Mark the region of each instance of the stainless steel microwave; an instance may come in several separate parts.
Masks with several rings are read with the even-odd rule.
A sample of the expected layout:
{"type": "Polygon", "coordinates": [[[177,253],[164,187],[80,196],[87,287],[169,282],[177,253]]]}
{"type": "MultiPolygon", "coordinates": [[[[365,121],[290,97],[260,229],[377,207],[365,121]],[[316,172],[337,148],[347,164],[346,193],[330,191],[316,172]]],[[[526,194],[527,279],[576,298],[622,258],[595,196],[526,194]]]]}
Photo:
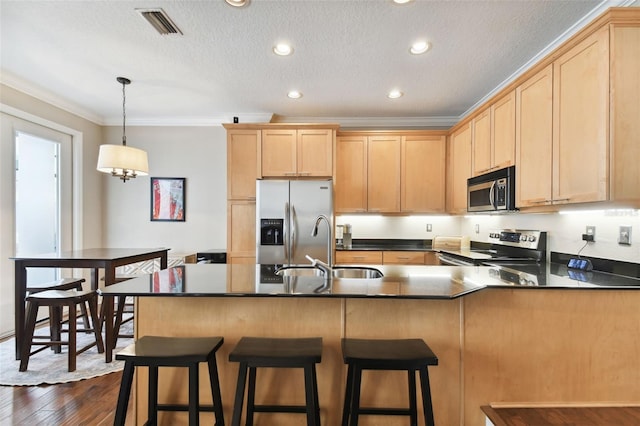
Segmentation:
{"type": "Polygon", "coordinates": [[[470,212],[483,212],[516,210],[515,203],[515,165],[507,168],[502,169],[468,179],[467,182],[468,191],[467,198],[467,210],[470,212]]]}

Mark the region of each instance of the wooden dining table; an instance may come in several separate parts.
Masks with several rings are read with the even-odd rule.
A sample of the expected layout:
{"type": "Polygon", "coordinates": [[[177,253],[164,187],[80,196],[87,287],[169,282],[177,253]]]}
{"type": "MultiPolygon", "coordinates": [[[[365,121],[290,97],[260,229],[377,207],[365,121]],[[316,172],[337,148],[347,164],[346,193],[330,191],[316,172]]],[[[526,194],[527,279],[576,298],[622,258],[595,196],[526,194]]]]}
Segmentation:
{"type": "MultiPolygon", "coordinates": [[[[99,270],[104,269],[104,285],[108,286],[116,283],[116,268],[121,266],[154,259],[160,259],[160,269],[166,269],[168,261],[168,248],[91,248],[85,249],[27,256],[17,256],[11,258],[15,265],[15,342],[16,360],[20,359],[22,342],[24,338],[25,310],[25,302],[27,283],[27,268],[80,268],[91,269],[91,289],[98,290],[99,270]]],[[[112,361],[113,346],[115,343],[114,332],[113,298],[105,298],[105,335],[106,339],[105,350],[106,363],[112,361]]]]}

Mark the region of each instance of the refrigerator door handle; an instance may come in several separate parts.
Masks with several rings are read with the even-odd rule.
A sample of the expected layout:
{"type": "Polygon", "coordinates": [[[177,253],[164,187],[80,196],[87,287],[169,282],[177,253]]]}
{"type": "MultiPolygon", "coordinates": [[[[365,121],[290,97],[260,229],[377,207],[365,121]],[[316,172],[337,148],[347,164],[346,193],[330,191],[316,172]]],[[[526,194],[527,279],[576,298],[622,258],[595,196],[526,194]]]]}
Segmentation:
{"type": "Polygon", "coordinates": [[[291,212],[291,236],[290,240],[291,246],[291,255],[289,259],[289,263],[294,258],[295,252],[296,239],[297,229],[297,217],[294,204],[291,204],[291,208],[290,206],[291,212]]]}
{"type": "Polygon", "coordinates": [[[285,201],[285,220],[283,232],[283,236],[284,256],[288,264],[290,257],[289,254],[289,244],[290,222],[290,210],[289,203],[285,201]]]}

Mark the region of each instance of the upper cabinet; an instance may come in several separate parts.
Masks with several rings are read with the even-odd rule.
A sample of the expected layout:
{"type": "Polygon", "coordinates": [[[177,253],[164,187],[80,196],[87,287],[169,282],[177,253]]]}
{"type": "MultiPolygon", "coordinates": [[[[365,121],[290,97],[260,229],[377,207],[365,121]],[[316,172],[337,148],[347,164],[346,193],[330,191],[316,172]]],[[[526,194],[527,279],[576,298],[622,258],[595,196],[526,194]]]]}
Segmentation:
{"type": "Polygon", "coordinates": [[[553,168],[552,203],[570,203],[600,201],[606,200],[608,192],[607,184],[609,135],[608,131],[609,109],[609,28],[605,27],[584,40],[558,58],[553,64],[553,79],[554,87],[553,110],[554,114],[553,125],[553,168]]]}
{"type": "Polygon", "coordinates": [[[640,206],[640,171],[638,167],[640,127],[640,86],[637,79],[640,74],[640,23],[614,25],[605,25],[559,53],[548,66],[529,78],[516,89],[517,119],[517,206],[522,208],[581,203],[604,202],[634,207],[640,206]]]}
{"type": "Polygon", "coordinates": [[[261,177],[331,177],[333,169],[333,151],[334,129],[289,129],[269,128],[262,130],[262,139],[260,148],[261,166],[261,177]]]}
{"type": "Polygon", "coordinates": [[[371,136],[368,138],[367,161],[367,211],[375,213],[400,212],[400,151],[401,145],[399,136],[371,136]]]}
{"type": "Polygon", "coordinates": [[[462,214],[467,212],[467,180],[471,175],[471,144],[472,134],[471,123],[468,122],[453,133],[449,138],[447,165],[447,210],[449,213],[462,214]]]}
{"type": "Polygon", "coordinates": [[[445,137],[443,132],[389,131],[379,132],[343,132],[336,140],[335,178],[335,213],[423,213],[444,212],[445,169],[445,137]]]}
{"type": "Polygon", "coordinates": [[[401,186],[401,211],[406,213],[417,212],[428,212],[441,213],[445,212],[446,137],[439,135],[418,135],[414,136],[403,136],[401,143],[401,174],[400,178],[401,186]]]}
{"type": "Polygon", "coordinates": [[[496,101],[475,117],[472,121],[473,133],[472,138],[472,157],[473,175],[476,176],[494,170],[510,166],[515,163],[515,91],[512,91],[496,101]]]}
{"type": "Polygon", "coordinates": [[[261,134],[260,130],[242,129],[237,130],[227,130],[227,198],[231,200],[255,200],[256,194],[256,180],[258,176],[257,157],[261,138],[261,134]]]}
{"type": "Polygon", "coordinates": [[[343,136],[336,139],[336,153],[334,183],[334,209],[336,213],[355,212],[367,212],[367,149],[368,145],[366,136],[343,136]]]}
{"type": "Polygon", "coordinates": [[[553,105],[553,71],[552,64],[548,66],[519,86],[516,91],[516,204],[519,208],[547,204],[552,198],[552,165],[553,157],[552,153],[553,105]]]}

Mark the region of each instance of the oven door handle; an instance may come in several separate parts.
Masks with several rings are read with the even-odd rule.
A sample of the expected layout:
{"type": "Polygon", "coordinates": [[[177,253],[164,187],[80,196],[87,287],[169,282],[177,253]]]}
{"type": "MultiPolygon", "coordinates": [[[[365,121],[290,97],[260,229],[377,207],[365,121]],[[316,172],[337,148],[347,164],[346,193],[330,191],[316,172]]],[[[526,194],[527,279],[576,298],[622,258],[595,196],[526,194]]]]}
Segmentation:
{"type": "Polygon", "coordinates": [[[472,266],[475,265],[471,262],[466,261],[448,256],[439,253],[438,257],[441,264],[451,266],[472,266]]]}

